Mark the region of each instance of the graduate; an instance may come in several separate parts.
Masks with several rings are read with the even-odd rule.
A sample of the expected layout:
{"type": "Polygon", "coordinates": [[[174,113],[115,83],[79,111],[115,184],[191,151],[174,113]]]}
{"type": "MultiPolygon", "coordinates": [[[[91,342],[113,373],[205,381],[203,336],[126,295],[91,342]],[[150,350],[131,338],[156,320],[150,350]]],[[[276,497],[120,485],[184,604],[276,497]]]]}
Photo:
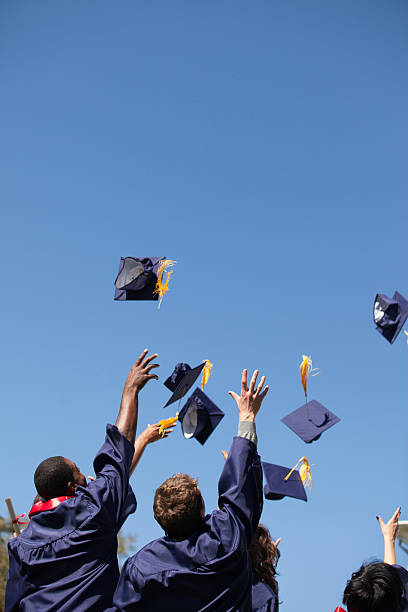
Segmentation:
{"type": "Polygon", "coordinates": [[[280,542],[280,538],[274,542],[267,528],[263,525],[259,524],[250,547],[249,552],[253,576],[252,597],[252,612],[278,612],[279,607],[278,592],[278,584],[275,577],[277,564],[280,557],[280,552],[278,548],[280,542]]]}
{"type": "Polygon", "coordinates": [[[157,611],[164,610],[176,612],[209,610],[222,612],[233,611],[250,612],[252,580],[248,551],[261,515],[263,504],[261,461],[257,453],[257,439],[255,425],[255,418],[268,391],[267,385],[264,389],[265,377],[257,384],[258,371],[254,372],[248,389],[247,382],[247,371],[243,370],[240,396],[233,392],[228,392],[237,403],[239,415],[238,435],[234,439],[218,485],[219,492],[218,509],[205,516],[204,502],[195,479],[185,474],[178,474],[168,479],[156,490],[153,509],[155,517],[165,532],[164,536],[146,545],[125,563],[114,597],[114,609],[124,611],[136,610],[157,611]]]}
{"type": "Polygon", "coordinates": [[[150,371],[159,365],[153,362],[157,355],[147,356],[147,348],[140,356],[130,371],[124,387],[120,409],[115,426],[107,424],[105,441],[94,460],[96,478],[87,485],[85,477],[75,463],[64,457],[52,457],[44,460],[35,470],[34,481],[40,500],[35,503],[30,513],[30,523],[23,533],[9,543],[9,556],[10,566],[6,590],[5,611],[45,612],[58,610],[62,612],[91,610],[95,612],[105,610],[112,604],[112,598],[119,576],[117,556],[117,533],[126,519],[136,508],[136,500],[129,483],[131,467],[136,465],[147,443],[157,438],[158,426],[151,427],[138,438],[134,448],[136,427],[138,418],[138,394],[149,380],[159,378],[150,371]]]}
{"type": "MultiPolygon", "coordinates": [[[[408,572],[403,567],[396,564],[395,541],[398,530],[398,521],[400,513],[399,507],[386,524],[379,515],[377,518],[384,538],[384,563],[372,563],[362,566],[358,571],[353,573],[351,578],[348,582],[344,592],[343,602],[347,607],[347,612],[407,612],[408,608],[408,572]]],[[[342,607],[337,607],[336,612],[345,612],[342,607]]]]}
{"type": "MultiPolygon", "coordinates": [[[[276,569],[280,556],[279,545],[281,538],[274,541],[271,537],[270,533],[266,526],[259,524],[256,530],[248,552],[252,571],[252,612],[278,612],[279,608],[278,591],[278,584],[275,577],[277,572],[276,569]]],[[[223,449],[222,453],[226,462],[229,453],[223,449]]]]}

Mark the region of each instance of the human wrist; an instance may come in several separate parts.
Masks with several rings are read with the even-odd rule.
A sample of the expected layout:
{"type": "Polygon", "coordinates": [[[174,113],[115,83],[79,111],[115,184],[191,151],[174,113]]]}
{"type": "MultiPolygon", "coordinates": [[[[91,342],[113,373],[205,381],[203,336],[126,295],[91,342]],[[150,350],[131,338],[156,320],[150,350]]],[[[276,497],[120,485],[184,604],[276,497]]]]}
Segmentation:
{"type": "Polygon", "coordinates": [[[255,415],[252,413],[243,412],[239,414],[239,422],[244,421],[253,422],[254,424],[255,420],[255,415]]]}

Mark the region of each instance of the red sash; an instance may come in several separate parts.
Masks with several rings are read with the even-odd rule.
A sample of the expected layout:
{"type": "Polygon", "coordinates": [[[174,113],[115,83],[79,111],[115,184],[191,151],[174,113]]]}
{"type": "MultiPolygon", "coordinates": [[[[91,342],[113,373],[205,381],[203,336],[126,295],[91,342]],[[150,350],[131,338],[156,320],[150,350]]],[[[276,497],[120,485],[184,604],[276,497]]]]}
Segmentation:
{"type": "Polygon", "coordinates": [[[38,513],[54,509],[62,502],[76,496],[62,496],[58,497],[45,501],[39,501],[34,504],[31,509],[29,513],[29,518],[38,513]]]}

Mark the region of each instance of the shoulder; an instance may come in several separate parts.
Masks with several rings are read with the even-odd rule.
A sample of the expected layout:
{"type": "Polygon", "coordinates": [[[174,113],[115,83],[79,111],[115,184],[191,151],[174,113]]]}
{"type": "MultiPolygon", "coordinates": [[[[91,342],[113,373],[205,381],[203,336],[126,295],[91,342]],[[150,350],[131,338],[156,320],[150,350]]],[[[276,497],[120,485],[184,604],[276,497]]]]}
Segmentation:
{"type": "Polygon", "coordinates": [[[252,592],[252,597],[254,610],[260,608],[268,602],[272,602],[276,600],[277,596],[273,590],[269,585],[262,581],[257,581],[253,583],[252,592]]]}

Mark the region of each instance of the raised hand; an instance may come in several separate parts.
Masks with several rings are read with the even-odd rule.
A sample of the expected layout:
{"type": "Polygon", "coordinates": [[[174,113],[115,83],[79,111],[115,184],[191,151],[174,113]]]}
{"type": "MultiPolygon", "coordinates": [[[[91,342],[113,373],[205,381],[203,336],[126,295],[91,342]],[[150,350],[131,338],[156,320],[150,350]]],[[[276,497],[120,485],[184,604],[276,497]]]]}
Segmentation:
{"type": "Polygon", "coordinates": [[[377,519],[379,523],[381,531],[383,535],[384,539],[389,539],[395,541],[398,530],[398,522],[401,511],[401,507],[398,507],[392,516],[386,524],[384,522],[381,516],[378,516],[377,519]]]}
{"type": "Polygon", "coordinates": [[[147,357],[148,349],[145,349],[134,364],[130,371],[125,384],[125,391],[129,392],[138,393],[145,385],[149,380],[153,379],[158,380],[158,376],[150,373],[153,368],[159,367],[159,364],[155,363],[150,363],[159,355],[155,354],[148,356],[147,357]]]}
{"type": "Polygon", "coordinates": [[[401,510],[402,508],[398,507],[388,522],[386,524],[380,516],[376,516],[378,521],[383,535],[384,541],[384,563],[392,565],[396,565],[395,540],[397,535],[398,529],[398,522],[401,510]]]}
{"type": "Polygon", "coordinates": [[[168,435],[172,433],[175,426],[167,428],[163,433],[160,433],[161,422],[148,426],[141,435],[145,436],[146,444],[149,444],[168,437],[168,435]]]}
{"type": "Polygon", "coordinates": [[[256,388],[256,383],[259,371],[255,370],[252,376],[249,387],[247,385],[247,370],[244,368],[242,375],[241,393],[239,397],[234,391],[229,391],[229,395],[236,401],[238,408],[240,421],[254,421],[256,416],[260,409],[262,402],[266,395],[270,387],[266,386],[262,391],[262,388],[265,382],[265,376],[262,377],[257,387],[256,388]]]}

